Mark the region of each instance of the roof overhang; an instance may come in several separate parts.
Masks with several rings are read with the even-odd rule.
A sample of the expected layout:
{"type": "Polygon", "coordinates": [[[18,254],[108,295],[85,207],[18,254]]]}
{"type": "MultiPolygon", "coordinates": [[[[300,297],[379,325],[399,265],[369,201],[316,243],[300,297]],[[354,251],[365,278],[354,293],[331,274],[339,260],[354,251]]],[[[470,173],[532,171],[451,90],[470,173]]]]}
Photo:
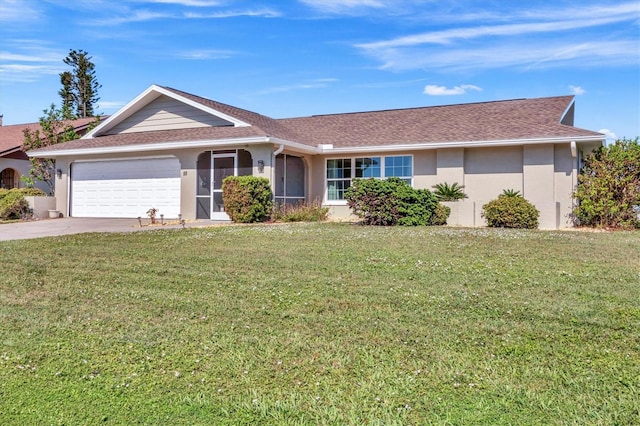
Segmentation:
{"type": "Polygon", "coordinates": [[[23,146],[19,145],[3,150],[5,151],[0,151],[0,157],[3,157],[7,155],[12,154],[16,152],[22,151],[22,147],[23,146]]]}
{"type": "Polygon", "coordinates": [[[30,157],[40,158],[81,157],[95,155],[142,153],[200,148],[204,149],[221,148],[243,145],[272,144],[283,145],[287,148],[299,153],[312,155],[323,154],[395,152],[444,149],[449,148],[480,148],[510,146],[569,143],[583,144],[588,143],[604,145],[605,135],[601,137],[590,136],[503,140],[469,141],[437,142],[383,145],[360,147],[335,147],[330,144],[322,144],[315,147],[282,139],[267,136],[191,141],[178,141],[148,144],[84,148],[56,150],[54,145],[51,149],[35,152],[31,151],[27,153],[30,157]]]}
{"type": "Polygon", "coordinates": [[[602,137],[587,136],[532,139],[498,140],[476,141],[462,141],[402,144],[378,146],[354,147],[342,147],[334,148],[331,144],[319,145],[319,153],[325,154],[344,153],[364,153],[429,150],[452,148],[482,148],[491,147],[514,146],[548,144],[569,143],[573,141],[577,143],[596,143],[603,144],[606,136],[602,135],[602,137]]]}
{"type": "Polygon", "coordinates": [[[276,138],[265,136],[258,137],[189,141],[179,141],[160,143],[103,147],[99,147],[56,150],[54,145],[53,149],[35,152],[31,151],[27,153],[29,157],[42,158],[83,157],[85,156],[136,153],[145,153],[161,151],[177,151],[187,149],[195,149],[200,148],[204,149],[223,148],[242,145],[275,144],[283,145],[297,152],[308,154],[318,154],[318,149],[314,147],[276,138]]]}

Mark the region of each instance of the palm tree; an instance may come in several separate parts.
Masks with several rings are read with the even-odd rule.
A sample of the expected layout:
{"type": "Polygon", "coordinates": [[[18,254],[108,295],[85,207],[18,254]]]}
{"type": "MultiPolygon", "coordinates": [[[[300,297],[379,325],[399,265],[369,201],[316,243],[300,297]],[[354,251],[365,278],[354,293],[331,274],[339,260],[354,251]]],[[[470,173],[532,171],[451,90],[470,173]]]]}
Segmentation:
{"type": "Polygon", "coordinates": [[[462,199],[469,197],[464,193],[464,185],[460,185],[456,182],[449,184],[447,182],[433,185],[434,190],[434,194],[438,199],[440,201],[456,201],[462,199]]]}
{"type": "Polygon", "coordinates": [[[499,196],[510,197],[522,197],[522,195],[519,191],[512,189],[504,189],[502,194],[499,196]]]}

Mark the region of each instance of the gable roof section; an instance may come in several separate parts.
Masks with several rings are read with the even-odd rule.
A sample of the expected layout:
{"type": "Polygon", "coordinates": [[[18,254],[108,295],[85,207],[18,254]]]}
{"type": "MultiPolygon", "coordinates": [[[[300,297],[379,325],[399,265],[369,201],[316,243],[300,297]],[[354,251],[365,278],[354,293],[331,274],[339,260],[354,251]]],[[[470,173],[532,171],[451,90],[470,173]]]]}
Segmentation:
{"type": "Polygon", "coordinates": [[[202,104],[186,98],[179,93],[157,85],[152,85],[130,102],[98,126],[84,136],[85,139],[99,136],[108,135],[115,128],[136,113],[156,100],[163,95],[167,96],[192,107],[219,118],[230,123],[235,127],[240,127],[247,126],[248,124],[202,104]]]}
{"type": "Polygon", "coordinates": [[[167,87],[153,85],[126,106],[81,139],[34,152],[38,156],[77,155],[102,152],[129,152],[209,146],[226,146],[241,143],[267,143],[282,144],[306,153],[417,149],[452,147],[504,145],[531,143],[552,143],[570,140],[581,141],[604,141],[603,134],[573,127],[574,96],[568,96],[500,101],[442,106],[322,115],[282,119],[276,119],[167,87]],[[141,132],[110,134],[113,129],[160,96],[167,96],[213,115],[234,125],[210,125],[193,128],[178,128],[141,132]]]}

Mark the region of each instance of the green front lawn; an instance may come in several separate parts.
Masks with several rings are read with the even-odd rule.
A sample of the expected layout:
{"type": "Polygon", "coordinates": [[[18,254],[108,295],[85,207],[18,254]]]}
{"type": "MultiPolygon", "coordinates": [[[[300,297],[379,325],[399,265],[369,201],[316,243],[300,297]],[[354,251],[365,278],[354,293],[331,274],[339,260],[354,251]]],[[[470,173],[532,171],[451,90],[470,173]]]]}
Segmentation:
{"type": "Polygon", "coordinates": [[[130,234],[95,234],[0,243],[0,424],[354,424],[524,424],[629,425],[640,420],[640,232],[599,233],[437,228],[373,228],[342,224],[292,224],[150,231],[130,234]]]}

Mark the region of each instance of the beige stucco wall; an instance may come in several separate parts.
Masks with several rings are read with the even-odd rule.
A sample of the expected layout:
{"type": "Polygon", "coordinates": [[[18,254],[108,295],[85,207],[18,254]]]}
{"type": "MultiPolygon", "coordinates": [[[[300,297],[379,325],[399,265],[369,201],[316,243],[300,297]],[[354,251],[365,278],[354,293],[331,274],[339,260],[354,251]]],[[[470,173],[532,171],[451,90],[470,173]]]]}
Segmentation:
{"type": "MultiPolygon", "coordinates": [[[[481,215],[483,205],[496,198],[506,189],[517,190],[540,210],[540,229],[553,229],[571,226],[570,215],[572,208],[571,194],[576,184],[577,168],[577,159],[572,157],[570,141],[559,144],[538,144],[515,146],[442,149],[396,153],[390,152],[383,155],[413,155],[414,175],[413,183],[415,188],[424,188],[432,190],[432,186],[438,183],[457,183],[464,186],[468,198],[454,203],[447,203],[453,211],[447,224],[461,226],[485,226],[486,222],[481,215]]],[[[327,158],[341,158],[365,156],[370,154],[345,155],[336,156],[316,156],[312,158],[311,188],[309,194],[313,198],[321,198],[330,208],[330,214],[334,219],[343,220],[351,218],[349,209],[341,202],[327,202],[325,192],[325,162],[327,158]]]]}
{"type": "MultiPolygon", "coordinates": [[[[540,228],[558,228],[571,226],[570,215],[572,207],[571,193],[577,182],[577,158],[572,157],[571,143],[494,147],[441,149],[417,151],[390,152],[379,155],[413,155],[413,187],[431,189],[437,183],[456,183],[464,185],[468,198],[448,205],[453,209],[448,225],[469,226],[485,226],[485,221],[481,216],[482,206],[506,189],[519,191],[540,210],[540,228]]],[[[326,159],[365,156],[374,154],[302,155],[292,151],[282,153],[303,157],[306,169],[306,195],[308,200],[320,200],[329,207],[331,218],[338,220],[354,220],[345,202],[326,202],[326,159]]],[[[181,165],[181,212],[184,219],[190,220],[196,218],[196,162],[198,155],[209,149],[199,148],[170,153],[161,151],[150,153],[147,157],[175,154],[181,165]]],[[[279,147],[272,144],[227,147],[225,149],[241,148],[250,152],[252,156],[254,176],[263,176],[273,181],[273,152],[279,147]],[[260,161],[264,162],[264,167],[261,171],[258,165],[260,161]]],[[[57,209],[67,216],[69,212],[68,187],[69,160],[62,158],[57,160],[57,167],[63,171],[62,177],[56,179],[57,209]]],[[[125,159],[130,155],[91,156],[82,160],[125,159]]],[[[587,151],[597,146],[581,147],[587,151]]]]}
{"type": "MultiPolygon", "coordinates": [[[[31,164],[29,160],[14,159],[10,158],[2,157],[0,160],[0,171],[1,171],[7,168],[10,168],[18,172],[19,178],[19,187],[23,188],[27,186],[26,183],[21,180],[20,181],[20,177],[29,175],[29,171],[31,167],[31,164]]],[[[48,193],[49,191],[49,187],[41,182],[36,182],[34,186],[48,193]]]]}
{"type": "MultiPolygon", "coordinates": [[[[129,154],[115,154],[95,155],[83,157],[81,161],[115,160],[124,159],[140,159],[164,156],[176,156],[180,162],[181,190],[181,210],[182,218],[186,220],[192,220],[196,218],[196,191],[197,181],[196,164],[197,158],[201,153],[211,149],[200,148],[177,151],[179,152],[165,151],[156,151],[143,155],[137,155],[133,157],[129,154]]],[[[272,170],[272,153],[275,148],[270,143],[261,145],[246,145],[225,147],[225,150],[242,149],[249,151],[252,155],[253,169],[253,175],[270,178],[272,170]],[[259,160],[264,161],[264,168],[260,171],[258,165],[259,160]]],[[[67,158],[61,157],[56,160],[56,167],[62,170],[61,178],[56,177],[56,207],[65,217],[69,215],[69,173],[73,166],[72,162],[67,158]]]]}

